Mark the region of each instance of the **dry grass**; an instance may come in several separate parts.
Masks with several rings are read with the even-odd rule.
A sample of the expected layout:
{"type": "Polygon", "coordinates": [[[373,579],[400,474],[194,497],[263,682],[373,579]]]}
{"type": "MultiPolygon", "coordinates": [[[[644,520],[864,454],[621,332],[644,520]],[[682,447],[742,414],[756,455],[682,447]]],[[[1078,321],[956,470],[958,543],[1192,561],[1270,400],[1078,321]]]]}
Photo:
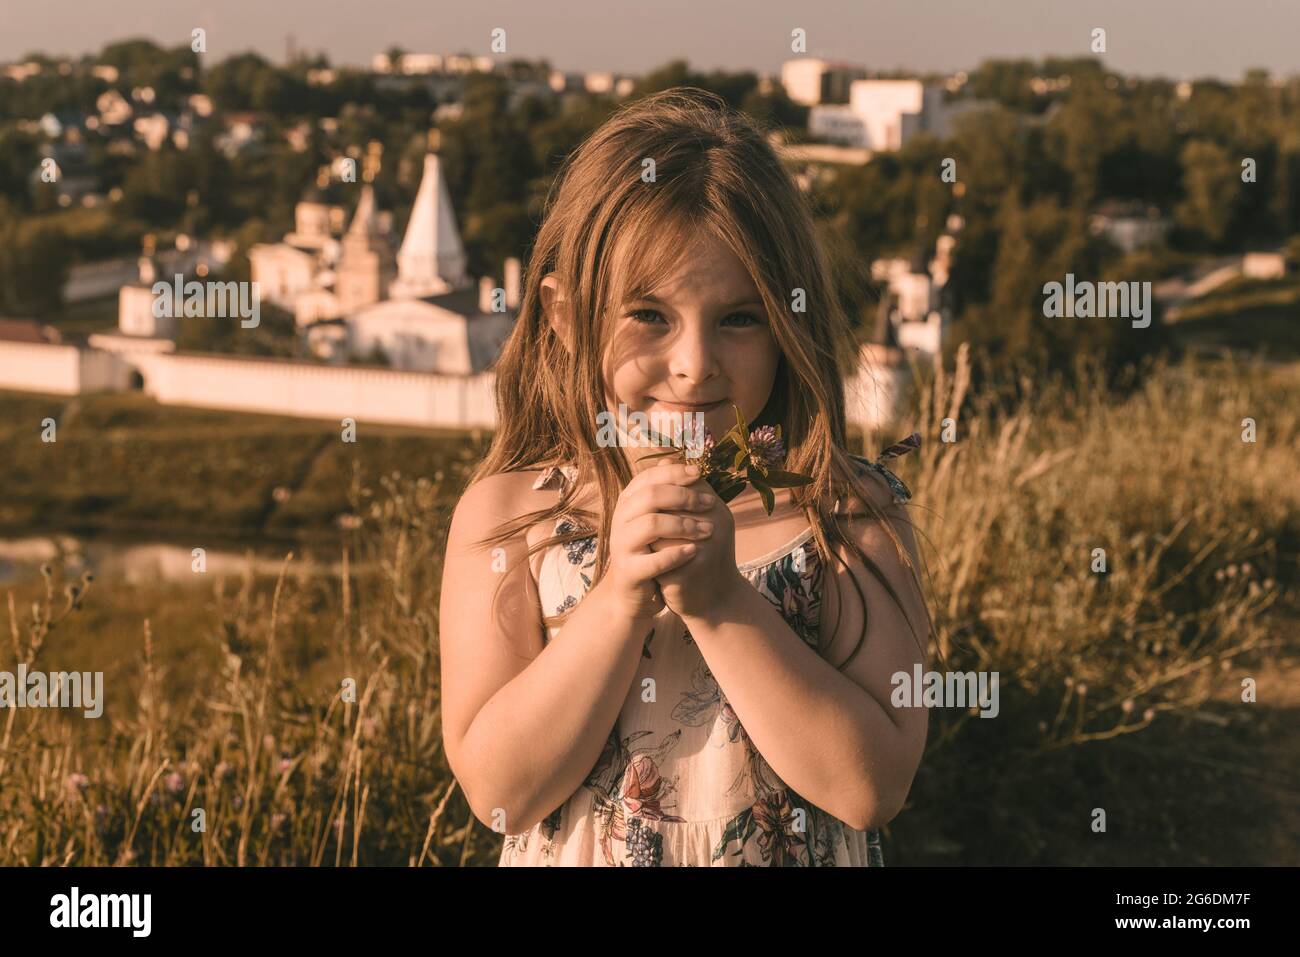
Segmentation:
{"type": "MultiPolygon", "coordinates": [[[[1170,822],[1149,820],[1141,789],[1160,782],[1093,779],[1119,744],[1171,746],[1200,739],[1200,729],[1252,723],[1267,707],[1241,702],[1241,678],[1260,675],[1295,649],[1296,567],[1300,541],[1300,492],[1295,481],[1300,435],[1297,368],[1201,361],[1155,366],[1127,395],[1115,396],[1086,368],[1073,386],[1020,384],[1027,396],[1011,404],[999,396],[966,397],[966,358],[960,355],[956,375],[936,374],[918,410],[925,435],[939,436],[944,417],[956,420],[956,443],[930,441],[912,469],[918,525],[928,540],[937,647],[952,669],[999,672],[1002,713],[994,720],[940,711],[932,715],[930,746],[910,802],[923,813],[897,820],[898,844],[913,851],[910,860],[1018,863],[1155,863],[1166,849],[1142,845],[1170,822]],[[1090,813],[1095,806],[1141,819],[1149,837],[1088,844],[1090,813]],[[1242,442],[1242,419],[1257,422],[1258,442],[1242,442]],[[1097,548],[1105,549],[1106,574],[1091,570],[1097,548]]],[[[1182,828],[1206,826],[1192,797],[1162,815],[1185,813],[1182,828]]],[[[1243,745],[1235,754],[1248,773],[1254,761],[1243,745]]],[[[1176,853],[1167,862],[1194,862],[1176,853]]]]}
{"type": "MultiPolygon", "coordinates": [[[[947,711],[933,714],[926,762],[886,849],[890,863],[1119,860],[1113,851],[1082,851],[1089,809],[1117,800],[1087,771],[1187,714],[1228,722],[1237,697],[1209,708],[1242,667],[1260,668],[1281,640],[1297,598],[1277,583],[1294,583],[1297,542],[1297,371],[1222,363],[1155,367],[1133,393],[1117,397],[1086,377],[1082,386],[1044,384],[1013,404],[995,396],[969,397],[964,359],[954,374],[936,376],[916,412],[926,442],[918,461],[899,460],[898,470],[914,489],[918,524],[928,541],[937,647],[952,669],[999,671],[1002,713],[993,721],[947,711]],[[1258,421],[1259,443],[1242,444],[1240,421],[1247,415],[1258,421]],[[957,442],[936,441],[947,415],[957,421],[957,442]],[[1094,548],[1106,549],[1107,574],[1090,571],[1094,548]]],[[[494,864],[501,839],[473,819],[445,764],[439,724],[437,593],[448,508],[465,476],[458,471],[415,480],[389,476],[373,492],[354,477],[349,497],[362,522],[343,553],[349,562],[375,562],[378,574],[325,579],[297,576],[291,554],[277,580],[218,581],[209,591],[211,625],[197,634],[158,634],[144,621],[128,699],[95,721],[54,709],[12,709],[0,721],[0,864],[437,865],[494,864]],[[169,694],[169,670],[187,666],[183,656],[163,665],[160,646],[202,649],[214,665],[185,697],[169,694]],[[356,684],[350,701],[340,690],[349,678],[356,684]]],[[[76,596],[59,595],[60,570],[55,568],[27,611],[9,594],[10,642],[0,652],[0,670],[42,666],[62,641],[81,641],[79,615],[127,585],[96,582],[76,596]]],[[[1127,836],[1136,857],[1158,859],[1160,832],[1127,836]]]]}
{"type": "Polygon", "coordinates": [[[932,441],[922,449],[915,479],[918,524],[929,541],[938,651],[957,667],[999,671],[1029,695],[1061,698],[1039,746],[1048,749],[1137,729],[1151,719],[1145,713],[1198,706],[1208,696],[1223,662],[1260,647],[1271,635],[1266,611],[1279,600],[1279,562],[1295,563],[1300,495],[1294,482],[1300,438],[1295,371],[1194,363],[1156,367],[1134,392],[1117,401],[1087,372],[1080,386],[1046,385],[999,416],[992,412],[996,396],[962,403],[967,379],[964,354],[953,377],[938,374],[919,405],[929,435],[940,436],[944,417],[955,420],[957,442],[932,441]],[[1242,418],[1256,418],[1259,441],[1242,442],[1242,418]],[[1094,549],[1105,549],[1106,574],[1093,572],[1094,549]]]}
{"type": "MultiPolygon", "coordinates": [[[[352,497],[364,521],[344,559],[375,560],[381,571],[365,582],[350,574],[326,583],[291,576],[292,552],[277,581],[218,581],[212,595],[218,625],[202,638],[218,646],[221,665],[202,684],[206,693],[179,702],[167,694],[167,676],[155,664],[155,644],[195,638],[153,635],[146,620],[137,691],[128,714],[110,710],[97,722],[44,709],[10,709],[0,743],[0,864],[303,865],[377,864],[456,865],[492,860],[500,839],[473,820],[451,779],[441,747],[438,691],[436,590],[446,523],[441,473],[435,481],[385,478],[377,498],[354,482],[352,497]],[[286,665],[286,635],[305,622],[329,654],[309,668],[286,665]]],[[[11,606],[13,659],[38,667],[47,644],[75,622],[76,608],[58,612],[53,587],[22,627],[11,606]]],[[[96,582],[82,601],[95,601],[96,582]]]]}

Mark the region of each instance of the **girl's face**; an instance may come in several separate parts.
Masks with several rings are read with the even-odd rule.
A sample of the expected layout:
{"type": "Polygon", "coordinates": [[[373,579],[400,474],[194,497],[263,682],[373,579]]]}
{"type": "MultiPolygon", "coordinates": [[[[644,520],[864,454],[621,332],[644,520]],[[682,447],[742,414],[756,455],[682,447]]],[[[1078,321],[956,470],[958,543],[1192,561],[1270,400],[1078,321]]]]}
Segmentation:
{"type": "MultiPolygon", "coordinates": [[[[613,319],[613,339],[604,362],[609,409],[617,415],[619,402],[626,405],[628,415],[638,411],[666,425],[702,413],[704,424],[717,441],[736,424],[733,403],[749,423],[763,411],[772,391],[780,357],[759,292],[740,260],[712,233],[701,234],[666,283],[643,298],[619,304],[613,319]]],[[[630,462],[656,448],[625,448],[630,462]]]]}

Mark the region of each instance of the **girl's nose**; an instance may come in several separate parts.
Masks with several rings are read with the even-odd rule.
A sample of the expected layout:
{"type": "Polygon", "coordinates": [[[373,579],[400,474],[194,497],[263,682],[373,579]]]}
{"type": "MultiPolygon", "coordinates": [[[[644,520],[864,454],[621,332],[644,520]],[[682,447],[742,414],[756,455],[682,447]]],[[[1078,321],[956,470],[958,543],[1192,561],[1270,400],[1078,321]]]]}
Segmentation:
{"type": "Polygon", "coordinates": [[[693,331],[688,328],[683,330],[673,347],[670,358],[669,369],[673,376],[685,379],[694,384],[704,382],[719,372],[715,351],[707,331],[693,331]]]}

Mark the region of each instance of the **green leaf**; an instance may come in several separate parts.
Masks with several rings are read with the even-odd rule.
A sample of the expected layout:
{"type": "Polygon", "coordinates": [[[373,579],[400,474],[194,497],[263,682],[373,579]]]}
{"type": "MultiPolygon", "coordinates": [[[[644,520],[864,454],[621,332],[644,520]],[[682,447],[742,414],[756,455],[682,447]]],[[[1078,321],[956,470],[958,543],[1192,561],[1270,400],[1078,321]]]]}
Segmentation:
{"type": "Polygon", "coordinates": [[[733,408],[736,414],[737,424],[726,434],[726,438],[733,440],[739,448],[746,452],[749,451],[747,426],[738,407],[733,404],[733,408]]]}
{"type": "Polygon", "coordinates": [[[766,477],[767,484],[774,488],[786,488],[802,486],[809,484],[813,481],[812,477],[792,472],[776,469],[768,469],[766,477]]]}
{"type": "Polygon", "coordinates": [[[750,482],[760,494],[767,513],[770,517],[774,509],[775,501],[773,490],[765,482],[751,474],[750,478],[750,482]]]}
{"type": "Polygon", "coordinates": [[[679,454],[679,449],[671,448],[666,450],[658,452],[646,454],[639,457],[639,460],[644,460],[679,454]]]}
{"type": "Polygon", "coordinates": [[[737,447],[735,443],[730,438],[726,438],[720,442],[715,443],[711,453],[713,460],[719,463],[723,462],[732,455],[737,447]]]}
{"type": "Polygon", "coordinates": [[[675,444],[671,438],[663,435],[647,425],[646,432],[648,437],[654,445],[676,448],[675,444]]]}
{"type": "Polygon", "coordinates": [[[720,500],[725,503],[729,502],[742,492],[746,484],[745,480],[729,480],[725,477],[714,486],[715,492],[720,500]]]}

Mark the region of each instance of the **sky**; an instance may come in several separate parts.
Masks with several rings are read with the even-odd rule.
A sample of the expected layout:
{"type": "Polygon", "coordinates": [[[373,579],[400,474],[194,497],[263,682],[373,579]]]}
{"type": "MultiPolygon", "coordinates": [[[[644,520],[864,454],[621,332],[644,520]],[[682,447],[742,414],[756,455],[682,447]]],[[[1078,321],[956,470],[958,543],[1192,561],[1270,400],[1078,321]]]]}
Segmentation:
{"type": "Polygon", "coordinates": [[[506,58],[549,59],[553,67],[571,71],[604,70],[641,73],[680,57],[697,69],[751,70],[774,74],[791,54],[791,30],[806,30],[807,55],[850,60],[872,70],[952,71],[975,68],[983,59],[1090,55],[1091,30],[1099,26],[1107,31],[1106,65],[1122,73],[1183,79],[1207,77],[1238,81],[1247,68],[1261,67],[1277,76],[1300,73],[1300,0],[796,0],[328,0],[0,0],[0,62],[11,62],[30,52],[79,56],[117,40],[143,36],[165,45],[188,44],[192,28],[204,27],[211,60],[251,49],[282,63],[290,34],[301,51],[325,53],[335,64],[367,65],[373,55],[396,45],[409,52],[489,54],[492,29],[506,30],[506,58]]]}

